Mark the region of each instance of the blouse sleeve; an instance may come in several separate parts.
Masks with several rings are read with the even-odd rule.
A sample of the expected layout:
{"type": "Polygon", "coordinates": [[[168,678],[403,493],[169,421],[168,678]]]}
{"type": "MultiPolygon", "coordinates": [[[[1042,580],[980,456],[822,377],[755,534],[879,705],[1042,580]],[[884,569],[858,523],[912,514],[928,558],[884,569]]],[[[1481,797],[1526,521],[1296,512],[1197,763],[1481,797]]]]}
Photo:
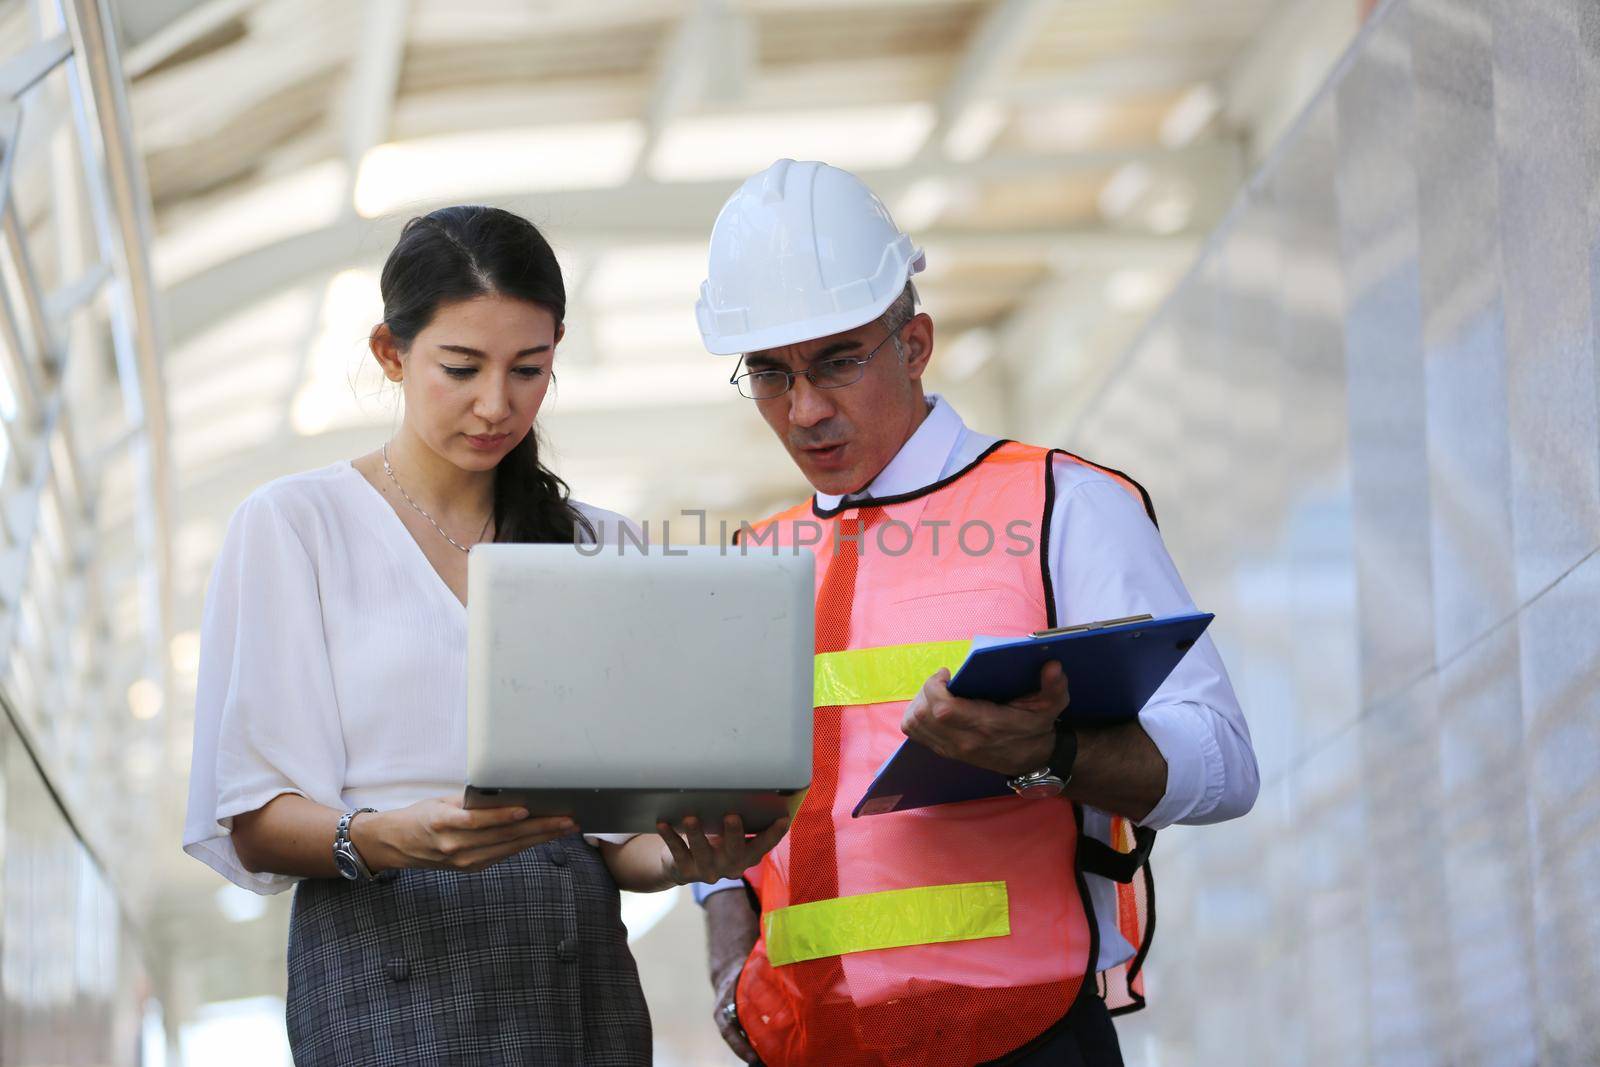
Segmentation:
{"type": "Polygon", "coordinates": [[[306,545],[272,498],[258,493],[240,506],[230,525],[209,586],[203,615],[195,713],[195,735],[183,849],[243,888],[262,894],[282,892],[299,878],[245,870],[231,841],[233,816],[257,810],[279,795],[293,793],[330,807],[340,807],[345,765],[343,738],[324,631],[316,570],[306,545]]]}

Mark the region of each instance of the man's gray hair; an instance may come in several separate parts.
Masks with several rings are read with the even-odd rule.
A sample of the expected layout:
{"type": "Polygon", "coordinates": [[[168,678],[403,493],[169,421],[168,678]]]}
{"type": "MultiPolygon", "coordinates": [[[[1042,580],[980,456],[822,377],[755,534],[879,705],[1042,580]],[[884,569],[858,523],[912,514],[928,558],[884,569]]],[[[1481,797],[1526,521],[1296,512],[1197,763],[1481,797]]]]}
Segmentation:
{"type": "Polygon", "coordinates": [[[914,284],[908,280],[904,288],[877,321],[887,331],[894,331],[891,343],[899,360],[904,361],[904,348],[897,331],[916,314],[916,309],[919,299],[914,284]]]}

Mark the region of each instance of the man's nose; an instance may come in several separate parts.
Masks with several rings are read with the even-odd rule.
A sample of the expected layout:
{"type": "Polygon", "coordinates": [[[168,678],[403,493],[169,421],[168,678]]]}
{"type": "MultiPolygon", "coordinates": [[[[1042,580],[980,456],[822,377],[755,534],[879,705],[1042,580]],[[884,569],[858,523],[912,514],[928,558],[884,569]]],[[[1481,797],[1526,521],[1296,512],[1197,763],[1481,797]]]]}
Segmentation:
{"type": "Polygon", "coordinates": [[[807,428],[817,425],[836,414],[834,406],[824,390],[820,390],[802,374],[796,376],[789,394],[789,420],[792,425],[807,428]]]}

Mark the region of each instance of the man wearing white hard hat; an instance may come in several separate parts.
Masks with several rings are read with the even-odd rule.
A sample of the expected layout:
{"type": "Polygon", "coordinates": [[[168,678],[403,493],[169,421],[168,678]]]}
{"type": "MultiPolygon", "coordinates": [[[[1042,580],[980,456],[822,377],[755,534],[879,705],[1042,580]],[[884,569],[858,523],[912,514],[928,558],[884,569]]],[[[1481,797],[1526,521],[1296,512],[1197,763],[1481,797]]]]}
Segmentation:
{"type": "Polygon", "coordinates": [[[1210,638],[1192,648],[1134,723],[1093,729],[1058,725],[1070,697],[1059,665],[1046,667],[1036,692],[1009,705],[952,697],[939,653],[976,634],[1020,634],[1078,622],[1195,610],[1158,534],[1148,496],[1127,476],[1065,452],[999,439],[968,429],[948,402],[923,390],[934,349],[934,320],[917,310],[911,277],[924,268],[923,253],[854,175],[819,163],[782,160],[742,184],[717,217],[696,317],[709,351],[741,358],[732,380],[767,422],[816,491],[810,500],[741,531],[747,544],[811,548],[817,558],[816,649],[819,660],[813,781],[783,842],[740,882],[719,883],[705,894],[718,1025],[740,1057],[780,1067],[803,1065],[1121,1064],[1111,1014],[1144,1005],[1139,970],[1149,945],[1153,885],[1145,859],[1156,828],[1237,818],[1253,805],[1259,780],[1248,729],[1210,638]],[[852,807],[906,735],[949,757],[1005,774],[1026,803],[1000,797],[853,819],[852,807]]]}

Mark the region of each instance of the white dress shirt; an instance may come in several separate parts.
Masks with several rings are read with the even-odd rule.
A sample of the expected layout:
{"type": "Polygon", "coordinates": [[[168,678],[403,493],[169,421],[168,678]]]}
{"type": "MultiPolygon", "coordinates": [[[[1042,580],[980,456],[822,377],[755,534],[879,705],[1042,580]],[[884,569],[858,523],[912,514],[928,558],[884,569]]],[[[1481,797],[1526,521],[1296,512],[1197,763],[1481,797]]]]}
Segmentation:
{"type": "MultiPolygon", "coordinates": [[[[1058,459],[1054,468],[1055,492],[1047,556],[1058,626],[1147,613],[1159,617],[1196,611],[1156,529],[1141,504],[1110,476],[1069,460],[1058,459]]],[[[1208,823],[1239,817],[1252,807],[1259,787],[1258,771],[1247,725],[1212,639],[1206,635],[1191,649],[1140,714],[1140,723],[1168,763],[1166,793],[1141,824],[1156,830],[1177,823],[1208,823]]],[[[920,490],[967,467],[999,439],[972,431],[946,401],[933,394],[928,416],[887,466],[864,491],[846,498],[817,494],[817,506],[825,511],[860,497],[887,498],[920,490]]],[[[1095,875],[1086,875],[1100,930],[1100,971],[1132,957],[1134,950],[1117,928],[1114,883],[1095,875]]],[[[1084,832],[1107,842],[1111,817],[1097,809],[1085,808],[1084,832]]],[[[742,883],[730,880],[698,889],[697,898],[742,883]]]]}
{"type": "MultiPolygon", "coordinates": [[[[348,461],[276,480],[253,493],[234,513],[213,573],[203,612],[193,755],[183,848],[243,888],[264,894],[282,892],[299,878],[245,870],[231,841],[232,819],[289,792],[341,811],[365,806],[387,811],[431,797],[462,793],[466,772],[466,610],[423,553],[388,501],[348,461]]],[[[601,533],[624,526],[622,516],[573,502],[601,533]]],[[[540,622],[530,605],[530,624],[540,622]]]]}

